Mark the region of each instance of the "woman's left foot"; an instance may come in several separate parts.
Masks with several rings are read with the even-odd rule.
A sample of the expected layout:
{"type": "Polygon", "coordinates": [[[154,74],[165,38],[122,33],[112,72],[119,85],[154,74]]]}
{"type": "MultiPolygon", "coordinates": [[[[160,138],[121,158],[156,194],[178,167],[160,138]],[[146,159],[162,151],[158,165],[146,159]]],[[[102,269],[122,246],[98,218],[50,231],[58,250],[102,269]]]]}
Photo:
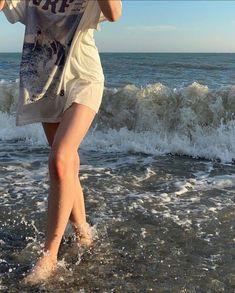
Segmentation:
{"type": "Polygon", "coordinates": [[[93,242],[93,238],[91,226],[90,227],[89,223],[85,223],[84,225],[77,227],[74,226],[74,229],[76,237],[77,242],[79,246],[88,247],[90,247],[91,246],[93,242]]]}

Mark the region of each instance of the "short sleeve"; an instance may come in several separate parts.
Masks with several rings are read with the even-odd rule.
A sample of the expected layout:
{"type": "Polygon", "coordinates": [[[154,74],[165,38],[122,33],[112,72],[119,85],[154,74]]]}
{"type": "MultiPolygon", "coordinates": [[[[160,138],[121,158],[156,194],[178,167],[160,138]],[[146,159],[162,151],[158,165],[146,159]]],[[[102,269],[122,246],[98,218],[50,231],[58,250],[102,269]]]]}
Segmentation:
{"type": "Polygon", "coordinates": [[[101,10],[98,22],[101,23],[99,22],[107,21],[107,19],[104,15],[102,11],[101,10]]]}
{"type": "Polygon", "coordinates": [[[5,0],[6,2],[6,6],[2,11],[5,15],[9,22],[13,24],[17,22],[21,22],[22,24],[26,24],[26,11],[27,1],[25,0],[5,0]]]}

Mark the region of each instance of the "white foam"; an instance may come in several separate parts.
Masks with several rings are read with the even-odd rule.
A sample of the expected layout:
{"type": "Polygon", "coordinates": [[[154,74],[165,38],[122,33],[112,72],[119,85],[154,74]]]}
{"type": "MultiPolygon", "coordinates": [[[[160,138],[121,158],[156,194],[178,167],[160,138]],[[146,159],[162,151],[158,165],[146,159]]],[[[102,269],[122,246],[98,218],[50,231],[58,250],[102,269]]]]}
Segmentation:
{"type": "Polygon", "coordinates": [[[19,127],[15,126],[15,117],[5,112],[0,112],[0,139],[5,141],[6,140],[13,140],[11,139],[22,140],[26,141],[30,144],[37,145],[42,145],[46,146],[47,144],[46,138],[41,125],[39,124],[32,124],[26,125],[23,127],[19,127]]]}
{"type": "MultiPolygon", "coordinates": [[[[234,118],[235,108],[235,86],[227,86],[215,91],[211,90],[206,86],[195,83],[185,88],[171,89],[158,83],[139,88],[132,84],[118,89],[106,89],[100,110],[90,130],[82,143],[80,147],[89,150],[112,152],[137,153],[139,152],[152,155],[161,155],[169,153],[197,157],[202,157],[213,160],[219,159],[224,163],[234,162],[235,156],[235,122],[234,118]]],[[[1,81],[0,86],[0,139],[4,140],[13,139],[25,140],[32,144],[46,146],[47,142],[41,124],[37,123],[15,127],[15,108],[17,97],[18,79],[14,82],[1,81]]]]}

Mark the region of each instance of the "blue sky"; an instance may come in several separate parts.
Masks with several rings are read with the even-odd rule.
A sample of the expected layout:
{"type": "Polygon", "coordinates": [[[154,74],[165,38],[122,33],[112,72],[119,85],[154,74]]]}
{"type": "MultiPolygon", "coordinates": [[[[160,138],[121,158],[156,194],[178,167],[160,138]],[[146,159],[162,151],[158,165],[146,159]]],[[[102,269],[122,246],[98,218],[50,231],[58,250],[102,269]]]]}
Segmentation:
{"type": "MultiPolygon", "coordinates": [[[[117,23],[105,22],[101,24],[101,31],[95,33],[95,37],[97,46],[101,52],[235,52],[235,1],[147,1],[123,0],[123,14],[121,18],[117,23]]],[[[20,52],[23,44],[24,27],[21,23],[12,24],[8,23],[3,13],[0,13],[0,52],[20,52]]]]}

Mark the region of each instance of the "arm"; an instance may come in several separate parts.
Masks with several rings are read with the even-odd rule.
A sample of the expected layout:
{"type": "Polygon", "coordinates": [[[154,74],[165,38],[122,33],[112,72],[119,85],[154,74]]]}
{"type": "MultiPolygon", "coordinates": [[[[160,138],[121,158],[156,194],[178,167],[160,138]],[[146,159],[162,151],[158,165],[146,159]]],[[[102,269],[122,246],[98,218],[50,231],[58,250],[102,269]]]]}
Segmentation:
{"type": "Polygon", "coordinates": [[[0,11],[4,9],[6,6],[5,0],[0,0],[0,11]]]}
{"type": "Polygon", "coordinates": [[[121,17],[122,11],[122,4],[121,0],[97,0],[101,10],[104,15],[108,20],[112,22],[116,21],[121,17]]]}
{"type": "Polygon", "coordinates": [[[29,0],[0,0],[0,12],[2,11],[5,15],[8,21],[13,24],[17,22],[19,22],[25,25],[26,25],[27,18],[26,17],[27,5],[28,7],[29,0]]]}

